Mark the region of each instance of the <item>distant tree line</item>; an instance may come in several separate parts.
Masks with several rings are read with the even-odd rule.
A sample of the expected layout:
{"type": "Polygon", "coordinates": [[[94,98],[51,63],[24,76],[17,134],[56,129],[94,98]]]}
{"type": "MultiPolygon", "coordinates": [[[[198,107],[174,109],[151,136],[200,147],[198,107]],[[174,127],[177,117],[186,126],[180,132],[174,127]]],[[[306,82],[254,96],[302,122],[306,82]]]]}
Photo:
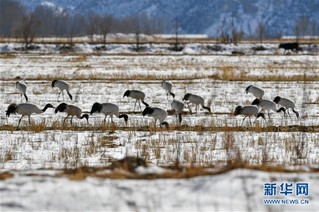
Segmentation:
{"type": "MultiPolygon", "coordinates": [[[[240,42],[244,38],[258,38],[261,44],[265,38],[272,38],[279,39],[286,35],[283,28],[279,26],[273,27],[271,32],[265,20],[261,20],[257,21],[257,24],[255,30],[252,34],[247,35],[239,26],[240,24],[236,23],[236,17],[232,17],[231,19],[223,19],[221,26],[218,30],[219,38],[222,43],[236,43],[240,42]]],[[[300,38],[310,36],[308,37],[312,37],[319,36],[319,23],[316,19],[312,19],[308,16],[299,16],[291,27],[293,34],[296,38],[297,43],[300,38]]]]}
{"type": "Polygon", "coordinates": [[[149,34],[164,33],[164,21],[160,18],[151,18],[144,14],[140,14],[122,19],[118,19],[110,16],[103,16],[93,13],[84,15],[78,14],[73,14],[66,10],[62,10],[58,11],[46,6],[37,6],[32,12],[28,12],[20,3],[13,0],[0,0],[0,37],[17,37],[25,39],[31,39],[35,37],[45,37],[56,36],[71,37],[88,35],[92,37],[96,34],[103,35],[105,41],[107,33],[128,33],[149,34]]]}
{"type": "MultiPolygon", "coordinates": [[[[150,17],[145,14],[139,14],[121,19],[106,15],[98,15],[94,13],[85,14],[75,14],[67,10],[51,8],[47,6],[38,6],[33,11],[29,12],[18,2],[14,0],[0,0],[0,37],[11,37],[22,38],[27,47],[32,42],[35,37],[66,37],[71,41],[76,36],[90,36],[94,42],[94,35],[101,35],[105,44],[107,40],[107,34],[112,33],[134,33],[136,36],[137,50],[141,34],[157,34],[169,32],[176,34],[176,42],[175,46],[178,50],[178,36],[181,26],[179,21],[169,21],[161,17],[150,17]]],[[[251,35],[246,35],[236,21],[236,17],[224,19],[221,24],[221,28],[215,30],[220,42],[227,43],[238,43],[245,37],[249,38],[253,37],[259,39],[261,44],[264,38],[274,37],[279,38],[284,35],[282,28],[278,27],[275,33],[270,34],[266,20],[259,20],[255,30],[255,34],[251,35]]],[[[291,26],[297,39],[303,36],[319,36],[319,26],[318,21],[306,16],[302,16],[297,19],[295,25],[291,26]]]]}

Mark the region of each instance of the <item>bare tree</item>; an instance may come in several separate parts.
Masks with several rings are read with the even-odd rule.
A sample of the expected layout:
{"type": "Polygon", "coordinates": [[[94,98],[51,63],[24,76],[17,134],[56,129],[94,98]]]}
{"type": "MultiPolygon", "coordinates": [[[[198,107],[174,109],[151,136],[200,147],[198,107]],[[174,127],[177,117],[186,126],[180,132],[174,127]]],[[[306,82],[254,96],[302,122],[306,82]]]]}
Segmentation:
{"type": "Polygon", "coordinates": [[[284,31],[283,28],[277,27],[274,29],[274,36],[273,34],[274,38],[281,39],[284,34],[283,31],[284,31]]]}
{"type": "Polygon", "coordinates": [[[182,49],[181,45],[180,47],[179,36],[180,28],[180,24],[177,18],[175,18],[174,24],[175,38],[175,42],[173,50],[176,51],[181,51],[182,49]]]}
{"type": "Polygon", "coordinates": [[[319,33],[319,29],[318,22],[316,20],[312,20],[310,24],[311,35],[313,36],[317,36],[319,33]]]}
{"type": "Polygon", "coordinates": [[[0,0],[0,35],[3,36],[13,36],[18,27],[20,27],[22,21],[26,14],[25,8],[19,3],[17,1],[9,0],[0,0]]]}
{"type": "Polygon", "coordinates": [[[298,18],[296,22],[294,27],[294,31],[296,36],[296,41],[298,42],[301,36],[302,37],[308,35],[309,35],[309,26],[310,24],[309,17],[305,16],[302,16],[298,18]]]}
{"type": "Polygon", "coordinates": [[[137,18],[138,18],[139,25],[141,33],[146,34],[151,34],[152,32],[151,19],[144,13],[140,13],[142,14],[139,14],[137,18]]]}
{"type": "Polygon", "coordinates": [[[150,17],[146,14],[142,13],[121,19],[116,19],[109,16],[99,16],[94,13],[87,15],[70,13],[67,9],[59,10],[42,5],[35,8],[33,12],[29,13],[15,0],[0,0],[0,36],[11,36],[16,35],[22,38],[27,48],[32,41],[35,35],[43,37],[48,36],[64,36],[68,38],[69,43],[73,43],[74,36],[90,35],[93,42],[93,34],[101,34],[103,37],[103,41],[105,44],[107,34],[111,32],[134,33],[136,36],[136,42],[141,43],[141,34],[161,33],[164,29],[164,19],[159,17],[150,17]]]}
{"type": "Polygon", "coordinates": [[[77,16],[73,15],[74,16],[69,15],[66,13],[65,12],[60,20],[59,18],[60,24],[61,25],[65,27],[61,28],[61,32],[62,36],[65,36],[67,40],[64,44],[60,49],[60,50],[67,51],[71,51],[73,50],[74,42],[74,36],[77,35],[79,29],[77,25],[78,25],[80,20],[82,21],[82,26],[85,22],[84,18],[81,18],[81,16],[77,16]]]}
{"type": "Polygon", "coordinates": [[[263,42],[263,41],[265,34],[266,29],[265,24],[263,21],[258,21],[257,27],[256,31],[258,35],[260,43],[261,45],[263,42]]]}
{"type": "Polygon", "coordinates": [[[55,17],[58,15],[55,15],[53,9],[43,6],[39,6],[35,8],[32,13],[35,19],[40,21],[39,22],[41,23],[37,31],[37,33],[38,35],[43,37],[46,36],[51,36],[56,35],[57,31],[56,33],[54,26],[54,23],[57,18],[55,17]]]}
{"type": "Polygon", "coordinates": [[[87,32],[89,36],[90,34],[91,42],[94,42],[94,35],[95,35],[99,34],[100,28],[101,17],[93,13],[94,14],[90,14],[87,19],[86,24],[87,22],[87,32]]]}
{"type": "Polygon", "coordinates": [[[156,18],[150,20],[151,32],[153,34],[159,34],[164,32],[164,22],[162,18],[157,18],[155,19],[156,18]]]}
{"type": "Polygon", "coordinates": [[[138,16],[135,20],[135,30],[136,46],[136,51],[139,52],[140,50],[140,36],[141,30],[139,17],[138,16]]]}
{"type": "Polygon", "coordinates": [[[236,25],[235,20],[233,17],[232,22],[232,31],[231,33],[232,37],[232,41],[234,44],[238,44],[242,39],[243,38],[243,34],[244,34],[242,30],[239,30],[237,27],[237,23],[236,25]]]}
{"type": "Polygon", "coordinates": [[[220,31],[220,35],[221,43],[229,43],[230,40],[229,35],[226,30],[227,22],[228,21],[224,18],[222,21],[221,28],[218,30],[220,31]]]}
{"type": "Polygon", "coordinates": [[[33,14],[30,14],[25,16],[21,25],[18,29],[18,34],[22,37],[24,45],[24,49],[27,50],[30,46],[30,44],[32,44],[36,34],[36,30],[37,30],[40,24],[39,20],[37,20],[33,14]]]}
{"type": "Polygon", "coordinates": [[[111,16],[106,16],[102,17],[100,24],[100,30],[102,34],[103,38],[103,43],[106,44],[107,34],[110,33],[112,25],[112,22],[113,20],[111,16]]]}

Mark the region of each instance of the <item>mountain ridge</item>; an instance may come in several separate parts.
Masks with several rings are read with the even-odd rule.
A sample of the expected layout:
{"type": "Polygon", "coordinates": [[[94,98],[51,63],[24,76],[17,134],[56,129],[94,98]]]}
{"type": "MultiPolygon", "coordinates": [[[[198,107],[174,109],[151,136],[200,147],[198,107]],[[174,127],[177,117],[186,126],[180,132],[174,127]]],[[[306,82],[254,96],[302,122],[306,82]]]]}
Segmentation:
{"type": "MultiPolygon", "coordinates": [[[[88,14],[93,12],[102,15],[110,15],[117,18],[123,18],[143,13],[151,17],[161,17],[170,23],[174,20],[178,20],[180,24],[180,32],[191,34],[207,34],[210,36],[218,36],[222,32],[230,33],[235,29],[243,32],[245,36],[249,36],[256,35],[259,24],[263,24],[269,36],[286,35],[296,35],[296,25],[302,20],[307,23],[309,30],[300,32],[308,35],[312,34],[316,35],[319,31],[317,20],[319,20],[319,0],[305,0],[301,1],[287,0],[258,0],[254,1],[248,0],[229,0],[226,2],[222,0],[196,1],[198,0],[170,0],[172,1],[160,0],[155,1],[147,0],[46,0],[19,0],[30,12],[39,5],[47,4],[49,3],[54,5],[58,8],[63,8],[73,13],[88,14]]],[[[299,23],[300,27],[306,23],[299,23]]],[[[169,31],[174,33],[174,28],[169,31]]]]}

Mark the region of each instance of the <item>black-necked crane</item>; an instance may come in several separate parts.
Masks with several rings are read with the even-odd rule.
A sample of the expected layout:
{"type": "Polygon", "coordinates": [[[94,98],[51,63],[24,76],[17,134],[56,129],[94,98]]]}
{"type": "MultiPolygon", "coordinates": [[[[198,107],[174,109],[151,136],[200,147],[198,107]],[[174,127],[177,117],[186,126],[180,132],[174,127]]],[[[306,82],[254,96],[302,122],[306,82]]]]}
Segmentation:
{"type": "Polygon", "coordinates": [[[295,106],[294,102],[286,98],[283,98],[279,96],[277,96],[273,101],[277,104],[282,106],[285,107],[286,110],[290,118],[289,109],[293,109],[292,110],[296,115],[298,119],[299,117],[299,113],[295,110],[295,106]]]}
{"type": "Polygon", "coordinates": [[[135,102],[133,111],[135,111],[136,104],[138,101],[140,109],[142,109],[140,103],[141,102],[147,107],[150,105],[148,104],[144,101],[145,97],[145,93],[139,90],[128,90],[124,93],[123,98],[125,97],[129,97],[132,98],[136,100],[135,102]]]}
{"type": "Polygon", "coordinates": [[[42,110],[37,107],[36,105],[28,103],[23,103],[19,104],[13,103],[9,105],[6,111],[6,116],[8,117],[11,115],[9,114],[14,114],[18,113],[18,114],[22,115],[20,119],[19,120],[17,128],[18,130],[21,121],[24,116],[28,116],[29,124],[31,124],[31,122],[30,118],[32,114],[39,114],[43,113],[49,108],[54,108],[54,106],[50,104],[46,104],[44,108],[42,110]]]}
{"type": "Polygon", "coordinates": [[[244,121],[247,117],[249,117],[250,125],[251,123],[250,117],[253,116],[257,117],[256,118],[255,121],[260,117],[262,117],[265,121],[265,117],[264,113],[258,111],[258,107],[255,105],[249,105],[247,106],[237,106],[234,112],[235,117],[236,116],[239,115],[243,115],[244,117],[242,121],[242,125],[244,121]]]}
{"type": "Polygon", "coordinates": [[[183,122],[182,121],[182,113],[185,106],[183,102],[179,101],[174,99],[171,104],[172,109],[175,111],[176,115],[178,115],[179,123],[183,122]]]}
{"type": "Polygon", "coordinates": [[[143,116],[146,116],[153,117],[155,120],[154,126],[156,130],[156,123],[158,119],[160,123],[160,125],[165,125],[166,128],[169,129],[169,125],[168,122],[164,121],[167,116],[167,112],[164,110],[160,108],[154,107],[147,107],[142,111],[143,116]]]}
{"type": "Polygon", "coordinates": [[[113,121],[113,115],[114,115],[119,118],[124,118],[126,125],[128,120],[128,115],[126,114],[119,114],[119,109],[118,105],[110,103],[103,103],[101,104],[97,102],[95,103],[94,103],[91,109],[90,115],[91,113],[91,115],[96,112],[101,113],[102,113],[105,115],[104,122],[105,124],[108,114],[111,118],[112,123],[113,121]]]}
{"type": "Polygon", "coordinates": [[[69,85],[66,81],[60,80],[53,80],[51,86],[52,84],[52,88],[56,87],[57,88],[61,91],[59,92],[57,101],[59,101],[59,97],[62,92],[63,100],[64,102],[64,95],[63,91],[64,89],[67,93],[70,99],[72,100],[72,96],[69,91],[69,85]]]}
{"type": "Polygon", "coordinates": [[[55,113],[60,112],[66,112],[67,114],[66,118],[64,118],[63,124],[67,118],[70,116],[71,116],[71,122],[70,120],[71,125],[72,123],[73,116],[75,116],[79,119],[81,119],[85,118],[87,120],[87,124],[89,118],[88,114],[83,114],[81,117],[82,111],[79,107],[73,105],[69,105],[65,103],[62,103],[55,109],[55,113]]]}
{"type": "Polygon", "coordinates": [[[172,82],[165,80],[162,81],[162,86],[166,92],[167,96],[167,99],[169,94],[174,98],[175,98],[175,94],[173,93],[172,92],[172,88],[173,86],[172,82]]]}
{"type": "Polygon", "coordinates": [[[199,105],[203,106],[201,107],[209,111],[210,114],[211,112],[211,111],[210,107],[206,106],[204,106],[204,98],[200,96],[194,94],[188,93],[186,94],[185,94],[183,99],[181,100],[184,101],[190,101],[188,102],[192,103],[196,105],[195,111],[196,110],[197,113],[198,105],[199,105]]]}
{"type": "Polygon", "coordinates": [[[269,119],[271,119],[270,116],[270,112],[271,110],[278,113],[282,111],[286,114],[286,112],[284,111],[286,111],[284,107],[281,107],[281,108],[277,110],[276,103],[272,101],[263,99],[260,99],[256,98],[252,103],[252,105],[256,105],[266,111],[268,111],[268,115],[269,119]]]}
{"type": "Polygon", "coordinates": [[[28,102],[28,98],[26,94],[27,87],[26,84],[18,81],[16,83],[16,87],[19,91],[21,96],[21,100],[22,100],[22,96],[23,94],[26,100],[26,102],[28,102]]]}
{"type": "Polygon", "coordinates": [[[250,93],[252,94],[257,98],[262,99],[262,98],[264,95],[264,90],[261,89],[261,88],[251,85],[249,86],[245,89],[246,94],[250,93]]]}

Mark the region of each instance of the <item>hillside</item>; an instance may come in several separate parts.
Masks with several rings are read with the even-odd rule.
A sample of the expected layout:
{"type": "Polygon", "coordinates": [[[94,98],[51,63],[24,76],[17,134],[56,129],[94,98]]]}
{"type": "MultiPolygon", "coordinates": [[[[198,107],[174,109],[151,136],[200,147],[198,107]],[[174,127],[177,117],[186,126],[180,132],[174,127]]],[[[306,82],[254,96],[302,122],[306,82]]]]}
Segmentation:
{"type": "Polygon", "coordinates": [[[57,8],[64,8],[73,13],[86,14],[93,12],[103,15],[111,15],[118,18],[122,18],[142,13],[152,17],[162,17],[167,25],[177,18],[180,24],[182,33],[200,34],[204,33],[213,36],[218,35],[223,31],[229,34],[235,25],[236,30],[243,31],[245,36],[255,35],[258,23],[263,23],[268,34],[273,36],[284,35],[292,35],[296,34],[295,27],[299,20],[300,32],[309,35],[317,34],[318,30],[318,23],[315,21],[319,19],[319,0],[305,0],[301,1],[285,0],[258,0],[254,1],[246,0],[231,0],[227,1],[221,0],[208,1],[186,0],[173,0],[169,1],[163,0],[154,1],[146,0],[101,0],[97,1],[93,0],[29,0],[30,1],[18,0],[25,5],[30,11],[39,5],[53,5],[57,8]]]}

